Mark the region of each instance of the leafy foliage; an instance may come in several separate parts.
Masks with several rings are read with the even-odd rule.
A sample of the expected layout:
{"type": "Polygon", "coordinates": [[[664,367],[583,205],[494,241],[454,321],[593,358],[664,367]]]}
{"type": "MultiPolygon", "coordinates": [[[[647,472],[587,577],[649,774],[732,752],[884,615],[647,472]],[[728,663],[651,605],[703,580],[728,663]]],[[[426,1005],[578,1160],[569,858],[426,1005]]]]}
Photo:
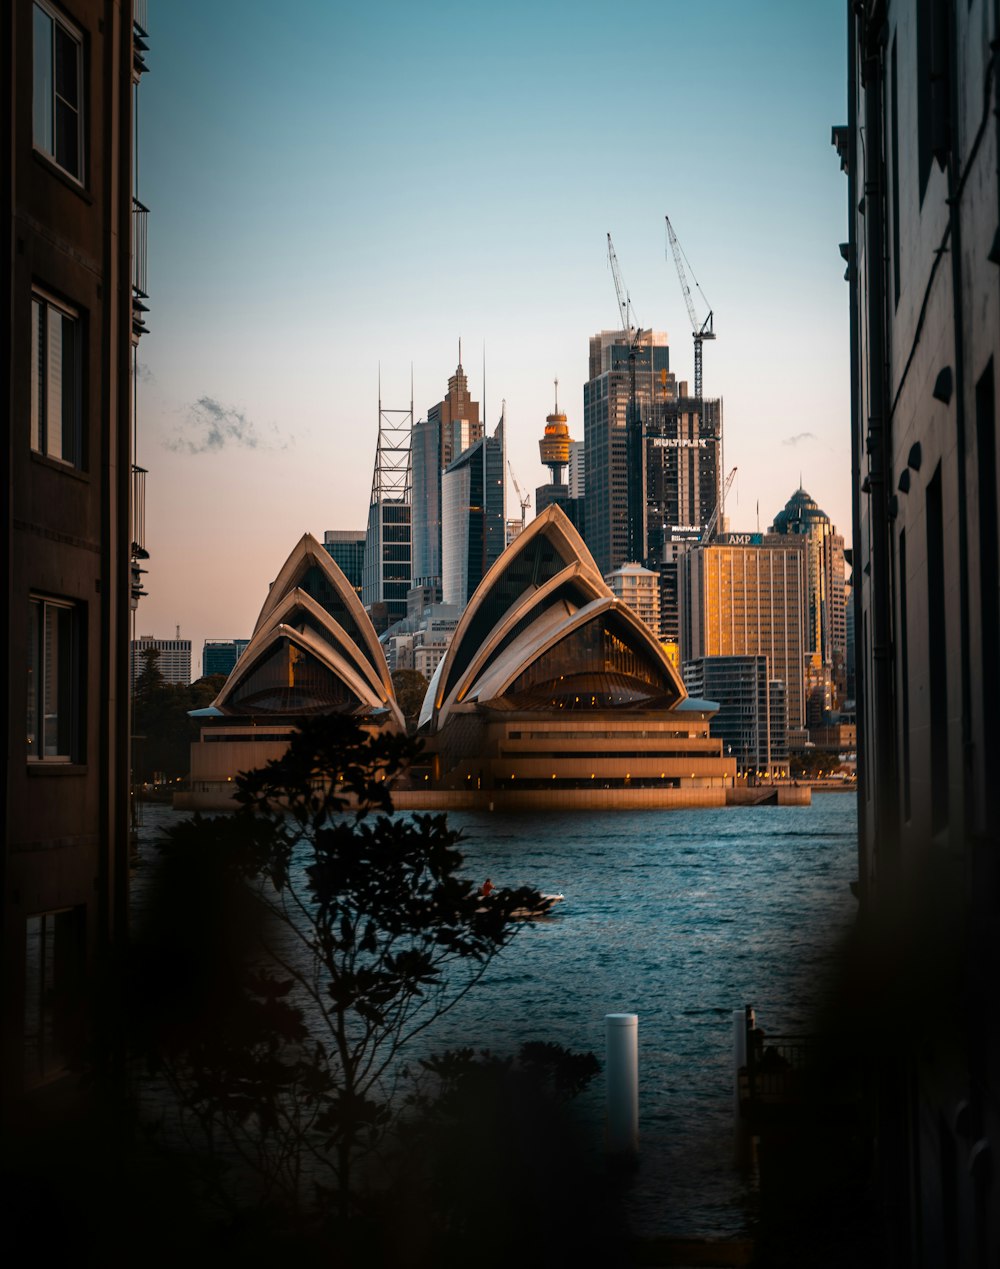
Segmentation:
{"type": "Polygon", "coordinates": [[[407,669],[398,669],[392,675],[393,686],[397,701],[409,727],[414,727],[418,719],[420,710],[427,690],[428,682],[419,671],[407,669]]]}
{"type": "Polygon", "coordinates": [[[206,676],[191,684],[171,684],[165,682],[159,666],[159,650],[154,648],[145,653],[143,666],[136,678],[133,730],[136,740],[136,775],[139,780],[151,780],[156,772],[169,780],[186,777],[190,770],[190,744],[198,738],[199,724],[188,716],[188,711],[210,705],[225,683],[225,675],[206,676]]]}
{"type": "Polygon", "coordinates": [[[160,974],[161,996],[148,1043],[190,1113],[210,1139],[221,1135],[262,1180],[262,1200],[298,1208],[306,1192],[335,1199],[342,1217],[350,1216],[359,1164],[376,1148],[397,1116],[392,1092],[402,1075],[400,1056],[407,1044],[469,992],[523,924],[513,913],[546,910],[547,902],[531,888],[495,890],[486,901],[460,873],[459,834],[449,829],[444,816],[390,817],[389,779],[412,759],[418,746],[404,737],[366,734],[351,719],[325,718],[304,725],[283,757],[237,778],[239,811],[219,818],[195,817],[172,830],[163,848],[171,909],[187,887],[198,887],[199,899],[164,944],[177,972],[160,974]]]}

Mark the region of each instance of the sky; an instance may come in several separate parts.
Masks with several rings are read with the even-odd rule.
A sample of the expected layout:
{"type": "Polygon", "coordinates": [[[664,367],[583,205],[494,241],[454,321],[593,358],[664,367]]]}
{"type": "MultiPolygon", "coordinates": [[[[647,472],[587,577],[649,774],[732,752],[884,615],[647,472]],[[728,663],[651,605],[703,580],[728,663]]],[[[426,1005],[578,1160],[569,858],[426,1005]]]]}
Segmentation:
{"type": "MultiPolygon", "coordinates": [[[[846,121],[846,5],[840,0],[635,0],[623,8],[574,0],[356,5],[307,0],[281,11],[268,0],[151,0],[149,68],[139,88],[139,196],[150,209],[148,331],[139,345],[139,463],[147,469],[146,545],[151,555],[136,633],[190,637],[196,676],[205,638],[248,637],[273,578],[302,534],[365,527],[380,407],[408,407],[420,418],[444,395],[459,354],[491,431],[506,400],[509,461],[523,490],[547,481],[537,444],[553,402],[554,377],[573,438],[583,440],[582,405],[590,334],[620,326],[606,243],[610,232],[637,323],[670,334],[672,371],[693,382],[691,326],[664,232],[667,214],[712,311],[717,338],[704,351],[704,394],[724,397],[725,469],[738,468],[726,508],[733,531],[767,526],[801,482],[850,540],[848,296],[838,244],[846,238],[846,184],[830,140],[832,126],[846,121]]],[[[519,514],[512,484],[508,485],[508,517],[519,514]]]]}

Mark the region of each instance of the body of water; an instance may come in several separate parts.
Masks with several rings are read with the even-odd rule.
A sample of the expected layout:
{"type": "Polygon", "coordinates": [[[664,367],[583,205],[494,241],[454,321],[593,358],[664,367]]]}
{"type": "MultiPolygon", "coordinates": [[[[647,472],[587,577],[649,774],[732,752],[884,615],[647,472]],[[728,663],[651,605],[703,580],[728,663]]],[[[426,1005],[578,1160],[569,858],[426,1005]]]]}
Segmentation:
{"type": "MultiPolygon", "coordinates": [[[[732,1078],[732,1011],[752,1002],[765,1032],[789,1034],[809,1029],[837,970],[837,949],[853,924],[857,906],[848,886],[856,874],[856,804],[850,794],[816,794],[812,806],[564,814],[449,814],[449,823],[463,831],[467,871],[477,882],[489,875],[496,886],[526,885],[566,895],[551,919],[527,923],[477,988],[427,1034],[434,1051],[466,1045],[513,1053],[526,1040],[550,1040],[604,1057],[604,1014],[627,1011],[639,1015],[641,1155],[627,1198],[635,1232],[723,1236],[743,1230],[751,1197],[745,1179],[733,1165],[732,1078]]],[[[595,1149],[603,1132],[603,1078],[585,1097],[583,1110],[592,1123],[595,1149]]],[[[141,836],[141,849],[149,850],[159,828],[179,817],[166,808],[150,807],[141,836]]],[[[141,868],[135,892],[141,903],[141,868]]]]}

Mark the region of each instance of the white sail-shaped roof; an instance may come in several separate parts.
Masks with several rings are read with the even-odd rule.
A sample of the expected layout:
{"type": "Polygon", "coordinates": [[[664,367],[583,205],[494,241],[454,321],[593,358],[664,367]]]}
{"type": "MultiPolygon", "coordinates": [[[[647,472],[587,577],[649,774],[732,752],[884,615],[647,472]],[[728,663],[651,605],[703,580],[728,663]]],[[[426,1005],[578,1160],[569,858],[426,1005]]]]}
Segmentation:
{"type": "Polygon", "coordinates": [[[285,562],[270,589],[255,626],[255,635],[288,594],[295,589],[303,589],[332,615],[366,655],[387,689],[391,691],[391,680],[385,657],[372,623],[353,587],[331,556],[311,534],[305,533],[285,562]]]}
{"type": "Polygon", "coordinates": [[[634,612],[614,596],[602,578],[584,542],[559,506],[548,507],[497,561],[480,584],[431,683],[421,713],[420,725],[440,729],[454,708],[469,704],[536,709],[642,707],[673,708],[687,696],[683,682],[658,641],[634,612]]]}
{"type": "Polygon", "coordinates": [[[342,570],[312,536],[306,533],[285,562],[261,610],[252,638],[213,704],[213,709],[226,714],[282,713],[291,715],[335,711],[360,714],[386,713],[401,727],[405,726],[394,693],[385,655],[369,618],[342,570]]]}

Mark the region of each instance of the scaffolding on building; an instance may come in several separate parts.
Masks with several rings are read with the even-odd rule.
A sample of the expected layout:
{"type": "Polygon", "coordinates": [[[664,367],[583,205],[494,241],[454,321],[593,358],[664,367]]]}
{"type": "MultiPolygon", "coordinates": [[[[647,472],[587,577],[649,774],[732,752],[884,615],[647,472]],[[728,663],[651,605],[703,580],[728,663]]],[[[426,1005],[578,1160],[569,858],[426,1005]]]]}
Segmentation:
{"type": "Polygon", "coordinates": [[[406,595],[412,583],[411,492],[412,488],[411,439],[414,418],[412,388],[409,408],[390,409],[383,407],[380,382],[378,436],[366,538],[362,584],[362,602],[382,629],[406,616],[406,595]],[[385,605],[384,613],[377,610],[379,605],[385,605]]]}

